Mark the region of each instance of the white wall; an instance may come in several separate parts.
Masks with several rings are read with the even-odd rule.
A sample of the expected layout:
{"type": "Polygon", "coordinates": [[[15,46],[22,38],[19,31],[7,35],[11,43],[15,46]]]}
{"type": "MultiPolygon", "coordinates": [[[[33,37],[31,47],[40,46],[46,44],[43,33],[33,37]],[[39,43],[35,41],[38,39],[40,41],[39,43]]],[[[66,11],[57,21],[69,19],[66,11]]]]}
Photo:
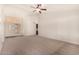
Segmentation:
{"type": "MultiPolygon", "coordinates": [[[[31,20],[29,12],[31,11],[29,11],[30,9],[28,11],[28,7],[30,6],[26,5],[24,8],[24,5],[5,5],[4,12],[5,16],[16,16],[22,18],[22,31],[21,31],[23,35],[34,35],[35,33],[35,28],[32,20],[31,20]]],[[[10,35],[11,35],[11,34],[10,33],[10,35]]]]}
{"type": "Polygon", "coordinates": [[[61,40],[73,43],[79,44],[79,8],[78,10],[79,5],[47,5],[47,12],[42,14],[41,17],[41,19],[39,23],[39,35],[42,36],[54,39],[59,40],[61,40]]]}
{"type": "Polygon", "coordinates": [[[4,23],[3,25],[4,21],[3,16],[4,16],[3,13],[2,9],[3,11],[3,5],[0,5],[0,51],[1,53],[1,49],[4,41],[4,23]]]}

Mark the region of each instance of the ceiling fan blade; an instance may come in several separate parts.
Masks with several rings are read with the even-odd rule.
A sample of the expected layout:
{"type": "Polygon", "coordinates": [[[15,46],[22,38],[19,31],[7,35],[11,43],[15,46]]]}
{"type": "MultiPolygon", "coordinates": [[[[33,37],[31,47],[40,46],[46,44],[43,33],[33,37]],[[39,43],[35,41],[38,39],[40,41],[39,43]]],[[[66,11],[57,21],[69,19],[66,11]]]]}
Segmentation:
{"type": "Polygon", "coordinates": [[[41,5],[42,4],[37,4],[37,7],[35,8],[39,8],[41,5]]]}
{"type": "Polygon", "coordinates": [[[48,9],[39,9],[42,10],[46,11],[48,9]]]}
{"type": "Polygon", "coordinates": [[[40,14],[43,12],[39,11],[40,14]]]}

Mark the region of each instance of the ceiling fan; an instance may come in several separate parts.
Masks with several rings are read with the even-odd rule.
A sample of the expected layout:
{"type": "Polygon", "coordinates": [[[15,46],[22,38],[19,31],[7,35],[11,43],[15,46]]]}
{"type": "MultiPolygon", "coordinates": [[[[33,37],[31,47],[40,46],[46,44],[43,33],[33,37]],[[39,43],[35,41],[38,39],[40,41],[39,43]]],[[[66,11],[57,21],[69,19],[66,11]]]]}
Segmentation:
{"type": "Polygon", "coordinates": [[[33,12],[37,12],[41,14],[43,12],[41,11],[46,11],[47,9],[42,7],[42,4],[36,4],[36,6],[32,6],[32,8],[34,8],[33,12]]]}

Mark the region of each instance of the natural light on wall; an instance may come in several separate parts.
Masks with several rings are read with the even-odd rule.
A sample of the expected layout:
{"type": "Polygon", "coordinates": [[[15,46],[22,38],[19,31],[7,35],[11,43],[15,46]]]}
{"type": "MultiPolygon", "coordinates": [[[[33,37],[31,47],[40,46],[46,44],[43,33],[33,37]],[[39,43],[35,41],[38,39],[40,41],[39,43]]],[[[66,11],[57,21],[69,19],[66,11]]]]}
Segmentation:
{"type": "Polygon", "coordinates": [[[4,17],[3,12],[3,5],[0,5],[0,52],[1,54],[1,50],[4,40],[4,22],[3,15],[4,17]]]}

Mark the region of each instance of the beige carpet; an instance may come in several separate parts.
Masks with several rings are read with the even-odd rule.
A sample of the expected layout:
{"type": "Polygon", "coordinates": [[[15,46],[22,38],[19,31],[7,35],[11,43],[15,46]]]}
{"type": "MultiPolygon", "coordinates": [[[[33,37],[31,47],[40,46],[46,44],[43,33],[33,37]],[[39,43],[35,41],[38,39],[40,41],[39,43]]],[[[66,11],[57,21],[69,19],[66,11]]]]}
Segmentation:
{"type": "Polygon", "coordinates": [[[26,37],[16,37],[6,38],[4,44],[3,48],[2,49],[1,54],[6,55],[54,55],[59,54],[57,55],[66,54],[79,54],[79,46],[77,45],[71,44],[66,42],[60,41],[54,39],[50,39],[38,36],[28,36],[26,37]]]}

